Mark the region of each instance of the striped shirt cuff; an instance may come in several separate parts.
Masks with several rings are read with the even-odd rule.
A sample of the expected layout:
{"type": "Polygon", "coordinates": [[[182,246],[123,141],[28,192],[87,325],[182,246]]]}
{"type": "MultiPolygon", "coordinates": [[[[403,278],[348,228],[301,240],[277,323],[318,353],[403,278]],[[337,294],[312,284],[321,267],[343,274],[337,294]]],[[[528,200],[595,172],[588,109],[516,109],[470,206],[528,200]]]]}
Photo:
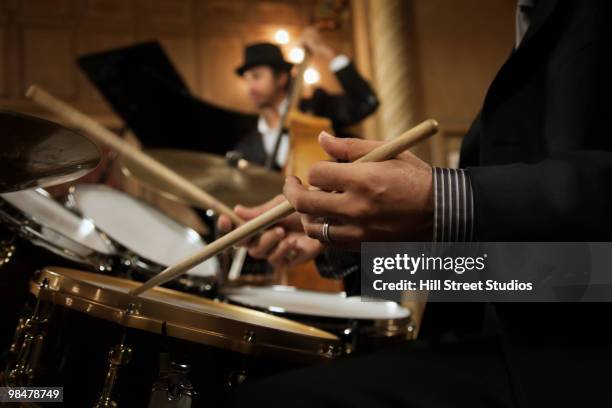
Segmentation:
{"type": "Polygon", "coordinates": [[[433,242],[451,242],[474,241],[474,215],[473,194],[469,175],[464,169],[454,169],[433,167],[434,195],[434,225],[433,242]]]}

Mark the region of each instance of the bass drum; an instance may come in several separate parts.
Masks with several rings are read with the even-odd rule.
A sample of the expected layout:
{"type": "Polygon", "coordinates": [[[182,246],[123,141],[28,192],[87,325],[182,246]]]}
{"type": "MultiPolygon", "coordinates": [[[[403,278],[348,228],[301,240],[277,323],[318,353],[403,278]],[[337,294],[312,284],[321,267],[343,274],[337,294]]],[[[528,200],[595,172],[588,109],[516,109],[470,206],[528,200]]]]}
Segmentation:
{"type": "MultiPolygon", "coordinates": [[[[119,191],[103,185],[80,184],[72,188],[67,203],[85,217],[91,220],[112,239],[121,250],[123,262],[127,269],[129,277],[138,280],[148,280],[167,267],[179,262],[203,249],[206,244],[197,232],[178,223],[150,205],[119,191]]],[[[169,283],[168,286],[180,290],[206,295],[213,295],[221,265],[216,256],[189,270],[186,274],[169,283]]]]}
{"type": "Polygon", "coordinates": [[[19,313],[26,302],[29,282],[36,270],[52,264],[83,268],[103,273],[115,273],[117,252],[109,239],[95,227],[93,223],[74,214],[52,198],[42,188],[9,193],[0,194],[0,250],[2,257],[0,264],[0,307],[6,312],[4,323],[0,329],[0,346],[3,351],[9,346],[13,330],[19,318],[19,313]]]}
{"type": "Polygon", "coordinates": [[[140,285],[133,281],[63,268],[50,267],[43,270],[31,283],[32,302],[37,302],[36,312],[29,318],[33,323],[16,335],[17,353],[4,373],[5,381],[14,386],[26,383],[42,386],[64,386],[64,406],[88,407],[98,402],[99,406],[110,406],[114,400],[122,407],[156,407],[187,407],[196,405],[201,406],[215,405],[231,388],[255,379],[296,367],[328,361],[337,356],[341,348],[337,337],[327,332],[295,322],[256,311],[214,301],[185,293],[157,287],[146,292],[140,297],[132,297],[128,292],[140,285]]]}
{"type": "Polygon", "coordinates": [[[347,297],[344,293],[331,293],[303,290],[287,286],[271,286],[267,287],[242,287],[225,289],[222,295],[228,302],[281,316],[323,329],[335,334],[344,340],[346,353],[358,352],[364,353],[409,340],[414,330],[411,319],[411,311],[394,302],[363,298],[358,296],[347,297]]]}

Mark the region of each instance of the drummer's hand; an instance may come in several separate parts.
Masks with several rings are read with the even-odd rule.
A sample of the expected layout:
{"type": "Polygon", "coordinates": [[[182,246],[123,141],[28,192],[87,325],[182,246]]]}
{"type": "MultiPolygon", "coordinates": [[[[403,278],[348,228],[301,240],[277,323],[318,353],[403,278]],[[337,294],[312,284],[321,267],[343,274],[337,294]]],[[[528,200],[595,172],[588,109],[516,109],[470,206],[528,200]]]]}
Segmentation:
{"type": "MultiPolygon", "coordinates": [[[[432,238],[434,209],[432,168],[410,152],[404,152],[395,159],[376,163],[354,163],[320,162],[311,167],[309,174],[309,184],[324,191],[308,191],[296,177],[287,177],[283,193],[301,215],[304,231],[312,238],[323,240],[322,231],[324,220],[330,220],[329,235],[334,246],[358,250],[362,241],[426,241],[432,238]]],[[[319,143],[328,154],[339,161],[353,161],[385,142],[338,138],[322,133],[319,138],[319,143]]]]}
{"type": "MultiPolygon", "coordinates": [[[[253,257],[259,259],[265,259],[276,267],[284,267],[296,265],[312,259],[317,256],[322,249],[320,242],[310,238],[304,233],[299,215],[295,213],[269,229],[256,238],[238,245],[248,246],[248,253],[253,257]]],[[[286,200],[283,195],[279,195],[270,201],[259,206],[251,207],[236,206],[234,210],[238,216],[246,221],[256,217],[286,200]]],[[[221,215],[218,222],[219,229],[225,233],[233,228],[230,218],[221,215]]]]}
{"type": "Polygon", "coordinates": [[[324,59],[324,60],[331,61],[337,54],[324,40],[322,35],[316,27],[311,26],[304,29],[301,37],[301,41],[304,47],[306,48],[314,55],[324,59]]]}

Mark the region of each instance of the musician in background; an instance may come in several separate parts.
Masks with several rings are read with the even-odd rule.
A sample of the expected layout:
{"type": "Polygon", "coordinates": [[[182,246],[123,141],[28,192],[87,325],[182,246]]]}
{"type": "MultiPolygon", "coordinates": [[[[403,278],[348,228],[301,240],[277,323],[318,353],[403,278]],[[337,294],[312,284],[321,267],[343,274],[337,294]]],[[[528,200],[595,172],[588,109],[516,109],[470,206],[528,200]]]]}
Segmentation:
{"type": "MultiPolygon", "coordinates": [[[[288,104],[288,93],[290,88],[292,64],[284,60],[280,47],[270,43],[257,43],[246,46],[244,54],[244,62],[235,72],[244,79],[247,85],[248,96],[257,108],[260,116],[257,127],[236,146],[236,150],[240,151],[245,159],[260,164],[264,164],[268,156],[273,153],[278,135],[282,114],[286,111],[288,104]]],[[[379,104],[376,94],[364,78],[363,79],[347,56],[337,53],[325,42],[317,29],[313,27],[305,28],[302,38],[303,45],[315,57],[327,62],[329,68],[335,75],[343,89],[344,93],[339,95],[333,95],[320,88],[316,89],[311,98],[300,100],[300,110],[319,116],[326,117],[331,120],[336,133],[360,121],[375,112],[379,104]]],[[[289,147],[288,134],[283,134],[274,165],[282,168],[287,158],[289,147]]]]}

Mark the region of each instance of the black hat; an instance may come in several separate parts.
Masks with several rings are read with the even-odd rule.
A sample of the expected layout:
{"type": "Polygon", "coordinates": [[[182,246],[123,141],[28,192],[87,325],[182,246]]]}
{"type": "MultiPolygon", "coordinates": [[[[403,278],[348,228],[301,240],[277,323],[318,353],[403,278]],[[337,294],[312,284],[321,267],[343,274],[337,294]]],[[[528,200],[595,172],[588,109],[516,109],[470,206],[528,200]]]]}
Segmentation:
{"type": "Polygon", "coordinates": [[[256,44],[251,44],[246,47],[244,53],[244,63],[236,69],[236,73],[241,76],[243,75],[245,71],[255,66],[262,65],[271,66],[271,67],[289,71],[292,66],[292,64],[284,60],[281,50],[279,47],[271,43],[254,43],[256,44]]]}

